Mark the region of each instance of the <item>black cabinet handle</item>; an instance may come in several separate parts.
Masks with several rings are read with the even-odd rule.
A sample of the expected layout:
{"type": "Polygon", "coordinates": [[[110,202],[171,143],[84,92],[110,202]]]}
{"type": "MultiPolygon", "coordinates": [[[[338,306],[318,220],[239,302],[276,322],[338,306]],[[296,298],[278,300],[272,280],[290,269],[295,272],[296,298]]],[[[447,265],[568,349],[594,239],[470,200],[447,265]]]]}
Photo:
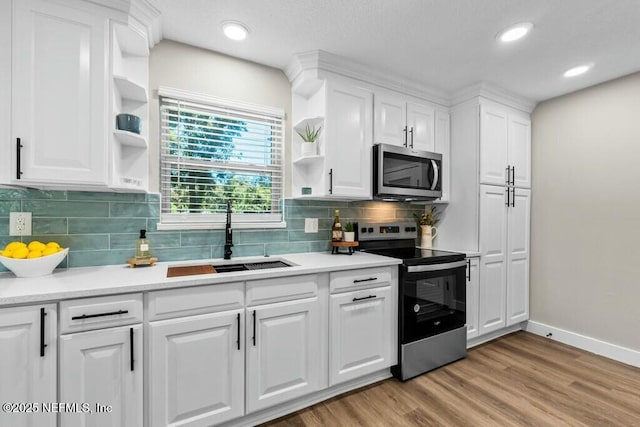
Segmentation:
{"type": "Polygon", "coordinates": [[[47,344],[45,344],[45,316],[48,314],[45,312],[45,308],[41,308],[40,311],[40,357],[44,357],[45,355],[45,349],[47,346],[47,344]]]}
{"type": "Polygon", "coordinates": [[[508,208],[510,205],[510,188],[508,187],[506,187],[506,194],[507,198],[506,205],[508,208]]]}
{"type": "Polygon", "coordinates": [[[237,342],[236,340],[237,345],[237,349],[240,350],[240,313],[238,313],[237,316],[237,342]]]}
{"type": "Polygon", "coordinates": [[[21,143],[21,138],[17,138],[16,143],[16,179],[21,179],[22,172],[21,169],[21,148],[22,150],[23,146],[21,143]]]}
{"type": "Polygon", "coordinates": [[[512,166],[511,181],[511,185],[515,185],[515,166],[512,166]]]}
{"type": "Polygon", "coordinates": [[[515,188],[513,188],[512,203],[511,207],[515,207],[515,200],[516,196],[515,192],[515,188]]]}
{"type": "Polygon", "coordinates": [[[329,187],[329,194],[332,194],[332,189],[333,173],[333,169],[331,168],[329,172],[329,180],[330,178],[329,187]]]}
{"type": "Polygon", "coordinates": [[[133,373],[134,369],[134,329],[130,327],[130,369],[133,373]]]}
{"type": "Polygon", "coordinates": [[[128,313],[128,310],[118,310],[120,311],[95,314],[87,315],[84,314],[79,316],[74,316],[70,319],[72,320],[80,320],[84,319],[100,317],[116,315],[124,314],[128,313]]]}
{"type": "Polygon", "coordinates": [[[370,296],[360,298],[356,298],[354,297],[352,301],[354,301],[352,302],[364,300],[376,298],[376,295],[368,295],[370,296]]]}
{"type": "Polygon", "coordinates": [[[505,168],[506,178],[505,182],[508,186],[510,183],[510,166],[508,166],[505,168]]]}
{"type": "Polygon", "coordinates": [[[404,137],[404,147],[407,147],[408,145],[407,127],[406,125],[403,129],[404,137]]]}
{"type": "Polygon", "coordinates": [[[378,278],[376,277],[369,277],[371,278],[361,279],[357,279],[353,280],[353,283],[357,283],[373,281],[378,280],[378,278]]]}
{"type": "Polygon", "coordinates": [[[412,126],[409,132],[411,135],[411,140],[410,147],[413,148],[414,146],[414,130],[413,126],[412,126]]]}
{"type": "Polygon", "coordinates": [[[470,263],[470,259],[467,259],[467,280],[469,281],[471,280],[470,263]]]}
{"type": "Polygon", "coordinates": [[[256,312],[254,309],[253,314],[253,337],[252,335],[253,346],[256,346],[256,312]]]}

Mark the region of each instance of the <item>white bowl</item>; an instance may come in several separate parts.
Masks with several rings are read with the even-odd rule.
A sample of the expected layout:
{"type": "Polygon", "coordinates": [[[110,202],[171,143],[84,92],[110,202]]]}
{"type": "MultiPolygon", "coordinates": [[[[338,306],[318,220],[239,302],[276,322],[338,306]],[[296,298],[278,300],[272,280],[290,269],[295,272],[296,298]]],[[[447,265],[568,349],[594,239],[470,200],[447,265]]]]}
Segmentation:
{"type": "Polygon", "coordinates": [[[69,248],[66,248],[59,252],[38,258],[26,259],[17,259],[0,256],[0,261],[6,268],[10,270],[18,277],[38,277],[51,274],[56,267],[68,254],[69,248]]]}

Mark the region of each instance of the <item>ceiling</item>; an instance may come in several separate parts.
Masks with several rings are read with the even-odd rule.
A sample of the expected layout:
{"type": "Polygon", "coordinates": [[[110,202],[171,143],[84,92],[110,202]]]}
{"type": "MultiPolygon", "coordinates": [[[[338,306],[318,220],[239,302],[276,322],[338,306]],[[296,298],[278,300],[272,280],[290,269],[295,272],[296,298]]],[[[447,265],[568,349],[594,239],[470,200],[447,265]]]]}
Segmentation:
{"type": "Polygon", "coordinates": [[[212,50],[284,70],[294,54],[319,49],[413,82],[442,90],[450,94],[480,82],[493,84],[534,101],[545,100],[640,70],[640,0],[262,0],[152,0],[162,14],[162,32],[164,38],[212,50]],[[497,42],[496,34],[513,23],[531,21],[536,26],[526,38],[508,45],[497,42]],[[223,37],[220,23],[228,20],[240,21],[250,28],[249,38],[242,42],[234,42],[223,37]],[[569,79],[562,77],[564,70],[584,63],[595,64],[587,74],[569,79]]]}

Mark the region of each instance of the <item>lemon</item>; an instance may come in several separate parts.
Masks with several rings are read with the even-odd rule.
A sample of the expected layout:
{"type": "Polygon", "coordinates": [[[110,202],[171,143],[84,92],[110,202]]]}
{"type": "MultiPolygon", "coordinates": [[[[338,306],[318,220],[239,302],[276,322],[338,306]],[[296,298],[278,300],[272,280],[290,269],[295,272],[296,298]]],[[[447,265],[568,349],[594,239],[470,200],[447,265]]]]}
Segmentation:
{"type": "Polygon", "coordinates": [[[6,245],[5,250],[9,250],[12,251],[19,247],[25,247],[27,246],[25,243],[17,241],[13,241],[6,245]]]}
{"type": "Polygon", "coordinates": [[[47,246],[42,243],[38,241],[33,241],[29,243],[28,246],[29,251],[41,251],[47,246]]]}
{"type": "Polygon", "coordinates": [[[29,255],[29,250],[25,247],[19,247],[13,251],[11,255],[12,255],[12,258],[21,259],[27,258],[28,253],[29,255]]]}
{"type": "Polygon", "coordinates": [[[1,256],[11,258],[12,255],[12,251],[7,249],[6,249],[1,252],[0,253],[1,256]]]}
{"type": "Polygon", "coordinates": [[[42,256],[46,256],[54,254],[61,250],[60,248],[53,247],[47,246],[42,252],[42,256]]]}
{"type": "Polygon", "coordinates": [[[46,245],[47,248],[52,248],[59,249],[60,247],[60,246],[57,242],[53,241],[52,242],[48,242],[46,245]]]}
{"type": "Polygon", "coordinates": [[[38,250],[33,250],[29,252],[27,256],[28,259],[38,258],[42,257],[42,252],[38,250]]]}

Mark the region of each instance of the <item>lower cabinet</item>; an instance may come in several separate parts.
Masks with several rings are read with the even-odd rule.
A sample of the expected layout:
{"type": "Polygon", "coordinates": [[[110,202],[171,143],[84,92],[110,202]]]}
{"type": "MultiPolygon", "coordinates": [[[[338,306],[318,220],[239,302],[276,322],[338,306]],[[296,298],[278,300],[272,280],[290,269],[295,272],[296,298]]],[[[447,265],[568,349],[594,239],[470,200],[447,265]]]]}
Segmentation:
{"type": "Polygon", "coordinates": [[[59,368],[60,386],[60,402],[70,403],[75,402],[88,403],[90,412],[60,412],[60,425],[65,427],[82,426],[129,426],[134,427],[143,425],[143,345],[142,326],[138,324],[133,326],[124,326],[71,334],[60,336],[60,364],[59,368]]]}
{"type": "Polygon", "coordinates": [[[257,411],[307,394],[320,389],[322,354],[326,349],[321,340],[320,305],[318,297],[289,301],[247,308],[246,317],[247,330],[246,339],[246,392],[247,412],[257,411]]]}
{"type": "Polygon", "coordinates": [[[466,313],[467,339],[471,339],[479,336],[479,327],[478,329],[479,315],[478,305],[479,299],[479,258],[476,257],[467,259],[466,300],[466,313]]]}
{"type": "MultiPolygon", "coordinates": [[[[0,310],[0,402],[5,403],[26,403],[34,402],[43,403],[58,402],[56,389],[57,335],[56,329],[57,321],[56,304],[12,308],[4,308],[0,310]]],[[[37,413],[27,412],[22,408],[16,408],[15,412],[0,411],[0,426],[25,427],[56,427],[56,413],[43,413],[40,407],[37,413]]]]}
{"type": "Polygon", "coordinates": [[[380,287],[330,295],[330,353],[329,360],[330,384],[333,385],[365,375],[383,369],[392,365],[392,352],[396,351],[396,347],[391,338],[391,326],[395,324],[392,314],[392,307],[398,303],[391,300],[391,286],[380,287]]]}
{"type": "Polygon", "coordinates": [[[148,426],[207,426],[216,424],[244,415],[244,310],[231,311],[153,322],[149,323],[149,351],[148,390],[150,410],[148,426]]]}

